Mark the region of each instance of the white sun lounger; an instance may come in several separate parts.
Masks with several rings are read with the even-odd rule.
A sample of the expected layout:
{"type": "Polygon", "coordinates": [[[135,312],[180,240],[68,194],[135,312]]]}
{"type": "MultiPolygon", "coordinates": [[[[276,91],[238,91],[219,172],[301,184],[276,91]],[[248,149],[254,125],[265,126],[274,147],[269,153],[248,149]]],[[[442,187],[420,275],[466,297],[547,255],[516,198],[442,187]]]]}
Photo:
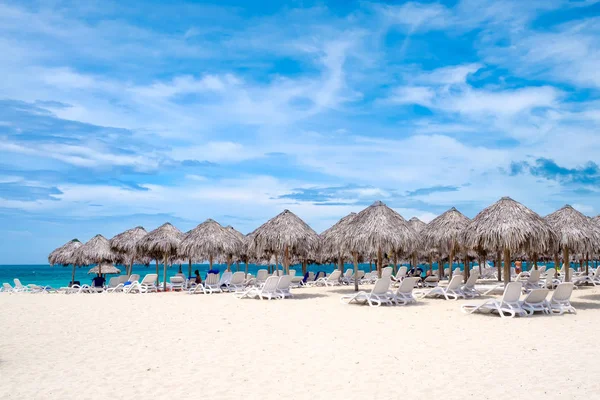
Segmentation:
{"type": "Polygon", "coordinates": [[[462,312],[470,314],[476,312],[489,313],[496,312],[503,318],[511,318],[517,315],[524,316],[528,314],[522,307],[519,301],[522,288],[521,282],[510,282],[506,287],[503,296],[501,300],[491,299],[478,304],[464,304],[461,308],[462,312]]]}
{"type": "Polygon", "coordinates": [[[341,283],[344,284],[349,285],[352,281],[353,283],[353,273],[354,275],[353,269],[347,269],[344,274],[341,278],[341,283]]]}
{"type": "Polygon", "coordinates": [[[279,279],[278,284],[276,289],[276,293],[279,298],[284,299],[287,297],[293,297],[290,288],[292,277],[291,275],[284,275],[279,279]]]}
{"type": "Polygon", "coordinates": [[[413,294],[413,290],[420,278],[416,277],[407,277],[409,278],[404,278],[395,292],[390,291],[389,293],[391,300],[394,304],[405,305],[410,303],[414,303],[417,301],[413,294]]]}
{"type": "Polygon", "coordinates": [[[220,279],[218,274],[209,273],[206,278],[204,282],[197,285],[193,288],[188,291],[189,294],[195,294],[199,293],[210,294],[217,292],[222,292],[220,285],[220,279]]]}
{"type": "Polygon", "coordinates": [[[129,285],[124,288],[124,293],[144,293],[157,292],[156,281],[158,278],[158,274],[148,274],[142,279],[141,283],[136,281],[129,285]]]}
{"type": "Polygon", "coordinates": [[[10,293],[14,293],[15,291],[13,287],[8,283],[3,283],[2,293],[3,292],[10,293]]]}
{"type": "Polygon", "coordinates": [[[184,278],[180,276],[173,276],[169,278],[170,284],[170,286],[171,290],[176,291],[176,290],[180,291],[184,290],[184,289],[186,282],[185,278],[184,278]]]}
{"type": "Polygon", "coordinates": [[[224,289],[230,292],[243,290],[245,287],[245,273],[241,271],[236,271],[238,272],[233,273],[231,279],[224,289]]]}
{"type": "Polygon", "coordinates": [[[16,279],[13,279],[14,283],[14,292],[29,292],[30,290],[30,288],[26,286],[24,286],[18,278],[14,278],[16,279]]]}
{"type": "Polygon", "coordinates": [[[269,276],[262,287],[253,287],[246,290],[246,291],[233,293],[235,294],[233,295],[240,299],[245,298],[249,298],[270,299],[276,299],[278,296],[277,292],[278,284],[281,278],[277,276],[269,276]]]}
{"type": "Polygon", "coordinates": [[[546,314],[550,314],[550,307],[548,302],[546,298],[549,292],[549,289],[538,289],[540,288],[530,290],[526,297],[520,303],[521,307],[531,315],[536,311],[545,313],[546,314]]]}
{"type": "Polygon", "coordinates": [[[363,304],[368,303],[372,307],[377,307],[383,304],[393,304],[389,292],[391,280],[388,276],[388,278],[382,278],[377,280],[371,292],[361,291],[351,295],[343,295],[340,300],[343,303],[348,304],[355,302],[363,304]]]}
{"type": "Polygon", "coordinates": [[[534,289],[538,289],[540,285],[539,283],[541,274],[541,270],[534,270],[530,271],[529,276],[523,283],[523,291],[528,292],[534,289]]]}
{"type": "Polygon", "coordinates": [[[541,282],[540,280],[540,285],[542,288],[553,289],[557,287],[561,282],[560,280],[555,277],[556,270],[553,268],[551,268],[546,271],[545,277],[541,282]]]}
{"type": "Polygon", "coordinates": [[[407,275],[408,270],[406,266],[401,266],[398,270],[395,276],[392,276],[391,279],[397,283],[401,282],[407,275]]]}
{"type": "Polygon", "coordinates": [[[573,283],[576,285],[584,284],[584,283],[588,282],[596,286],[600,284],[600,267],[598,268],[597,268],[595,272],[588,275],[583,274],[585,275],[574,276],[573,279],[573,283]]]}
{"type": "Polygon", "coordinates": [[[382,273],[381,277],[383,278],[388,277],[391,279],[391,277],[393,272],[393,268],[388,266],[382,269],[382,273]]]}
{"type": "Polygon", "coordinates": [[[268,271],[269,270],[263,269],[259,269],[257,272],[256,279],[255,277],[254,284],[257,286],[261,286],[265,283],[269,276],[268,271]]]}
{"type": "Polygon", "coordinates": [[[473,298],[481,296],[481,293],[475,289],[475,285],[479,276],[479,272],[476,270],[472,270],[469,277],[466,282],[461,288],[462,292],[466,298],[473,298]]]}
{"type": "Polygon", "coordinates": [[[570,301],[570,297],[574,288],[574,284],[570,282],[566,282],[558,285],[551,298],[549,303],[550,309],[553,314],[557,314],[561,315],[566,312],[576,314],[576,309],[571,305],[570,301]]]}
{"type": "Polygon", "coordinates": [[[453,299],[455,300],[459,298],[459,297],[466,298],[466,295],[461,290],[463,275],[457,275],[452,277],[447,287],[438,286],[433,288],[429,291],[423,294],[421,298],[430,297],[443,297],[447,300],[453,299]]]}
{"type": "Polygon", "coordinates": [[[308,286],[335,286],[340,285],[340,282],[341,272],[339,269],[335,269],[329,276],[320,278],[309,284],[308,286]]]}

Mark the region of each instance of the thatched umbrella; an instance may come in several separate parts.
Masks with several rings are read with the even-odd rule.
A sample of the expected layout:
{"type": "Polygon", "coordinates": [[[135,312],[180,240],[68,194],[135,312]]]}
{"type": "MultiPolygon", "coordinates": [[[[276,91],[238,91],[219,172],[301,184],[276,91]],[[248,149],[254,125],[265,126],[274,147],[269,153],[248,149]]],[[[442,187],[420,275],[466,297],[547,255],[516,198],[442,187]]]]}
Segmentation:
{"type": "Polygon", "coordinates": [[[150,232],[138,241],[137,246],[139,252],[144,255],[154,258],[156,262],[156,271],[158,276],[158,266],[159,260],[162,256],[164,259],[163,280],[164,278],[163,288],[166,292],[166,280],[168,259],[177,255],[177,250],[180,243],[184,239],[184,234],[170,223],[166,223],[158,228],[150,232]]]}
{"type": "MultiPolygon", "coordinates": [[[[440,250],[441,252],[449,254],[449,279],[452,279],[452,265],[456,252],[460,250],[460,236],[470,221],[470,220],[456,209],[453,207],[428,223],[424,229],[420,232],[424,247],[432,249],[435,248],[440,250]]],[[[438,272],[440,280],[443,276],[443,266],[438,265],[438,272]]],[[[465,264],[465,274],[464,272],[465,281],[468,277],[468,268],[465,264]]]]}
{"type": "Polygon", "coordinates": [[[267,253],[273,253],[276,257],[283,253],[285,274],[289,272],[289,265],[290,253],[301,256],[317,250],[320,244],[320,239],[317,233],[308,225],[288,209],[266,222],[249,235],[248,242],[248,251],[257,256],[261,256],[267,253]]]}
{"type": "Polygon", "coordinates": [[[98,265],[92,268],[88,271],[88,274],[120,274],[121,272],[114,264],[107,262],[103,262],[98,265]]]}
{"type": "Polygon", "coordinates": [[[126,269],[126,274],[131,275],[134,262],[139,259],[138,258],[137,242],[148,234],[147,232],[143,227],[139,226],[118,234],[108,241],[113,251],[123,258],[126,269]]]}
{"type": "MultiPolygon", "coordinates": [[[[550,226],[543,218],[527,207],[509,197],[503,197],[497,202],[481,211],[467,226],[462,236],[462,242],[466,247],[477,251],[484,250],[497,255],[497,260],[501,259],[500,255],[503,251],[505,262],[504,269],[504,283],[510,282],[510,272],[511,252],[529,251],[541,254],[555,247],[557,236],[550,226]]],[[[500,269],[497,261],[499,274],[500,269]]]]}
{"type": "Polygon", "coordinates": [[[223,227],[217,222],[210,218],[189,232],[181,242],[178,248],[178,254],[186,257],[190,259],[201,260],[208,259],[212,270],[213,260],[216,257],[227,257],[227,270],[230,270],[232,256],[240,253],[243,246],[242,240],[230,230],[223,227]]]}
{"type": "MultiPolygon", "coordinates": [[[[417,217],[413,217],[407,222],[415,231],[418,234],[419,240],[415,247],[421,247],[422,237],[421,233],[423,229],[428,225],[417,217]]],[[[417,266],[417,254],[418,250],[416,248],[411,255],[411,263],[414,268],[418,267],[417,266]]],[[[396,260],[396,254],[394,254],[394,271],[397,263],[396,260]]],[[[431,269],[431,254],[429,254],[429,259],[430,267],[431,269]]]]}
{"type": "Polygon", "coordinates": [[[83,244],[77,239],[73,239],[62,246],[52,251],[48,257],[48,261],[51,266],[58,265],[66,266],[71,265],[73,266],[72,273],[72,277],[71,282],[73,282],[75,277],[75,270],[77,265],[77,261],[74,252],[83,244]]]}
{"type": "Polygon", "coordinates": [[[585,254],[594,251],[599,239],[596,225],[587,217],[569,205],[565,205],[564,207],[546,216],[545,219],[550,225],[558,236],[558,246],[563,250],[563,262],[565,266],[565,280],[569,282],[569,268],[570,264],[569,255],[570,252],[585,254]]]}
{"type": "Polygon", "coordinates": [[[356,215],[357,214],[353,212],[344,217],[331,227],[321,233],[321,251],[323,259],[332,260],[336,260],[338,263],[338,267],[343,275],[344,269],[344,259],[348,258],[351,259],[351,255],[340,243],[340,234],[349,223],[353,220],[356,215]]]}
{"type": "MultiPolygon", "coordinates": [[[[74,256],[78,265],[86,265],[99,264],[100,267],[103,262],[108,262],[112,263],[116,255],[112,251],[108,240],[100,234],[98,234],[74,251],[74,256]]],[[[101,268],[99,268],[99,274],[102,274],[101,268]]]]}
{"type": "MultiPolygon", "coordinates": [[[[358,271],[358,260],[359,254],[368,255],[377,254],[377,269],[380,278],[383,258],[383,253],[397,252],[399,253],[412,251],[418,240],[417,234],[409,225],[403,217],[380,201],[377,201],[370,206],[358,213],[342,230],[339,236],[339,246],[347,249],[353,254],[355,275],[358,271]]],[[[358,282],[355,280],[355,290],[358,291],[358,282]]]]}

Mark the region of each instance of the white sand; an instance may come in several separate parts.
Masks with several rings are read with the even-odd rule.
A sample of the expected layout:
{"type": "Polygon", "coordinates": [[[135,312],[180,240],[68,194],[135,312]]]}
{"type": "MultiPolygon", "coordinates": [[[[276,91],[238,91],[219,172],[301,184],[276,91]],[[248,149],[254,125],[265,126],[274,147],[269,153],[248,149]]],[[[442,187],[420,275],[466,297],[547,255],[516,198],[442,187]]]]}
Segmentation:
{"type": "Polygon", "coordinates": [[[596,336],[600,330],[600,292],[592,287],[575,291],[573,304],[579,311],[578,315],[542,316],[504,320],[496,316],[462,314],[459,309],[465,301],[425,300],[412,306],[372,308],[339,304],[340,294],[352,292],[347,288],[295,289],[296,299],[280,301],[239,300],[228,294],[191,296],[186,294],[112,295],[0,294],[0,399],[208,398],[317,399],[427,398],[466,399],[568,399],[599,398],[600,382],[597,372],[600,350],[596,336]]]}

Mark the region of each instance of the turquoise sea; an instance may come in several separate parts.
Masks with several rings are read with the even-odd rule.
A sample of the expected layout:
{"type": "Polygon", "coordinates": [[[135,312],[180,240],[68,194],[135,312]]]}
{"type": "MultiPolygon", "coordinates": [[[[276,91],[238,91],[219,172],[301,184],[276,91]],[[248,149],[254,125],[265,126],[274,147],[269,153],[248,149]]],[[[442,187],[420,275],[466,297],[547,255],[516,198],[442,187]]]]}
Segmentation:
{"type": "MultiPolygon", "coordinates": [[[[30,284],[45,285],[57,288],[58,287],[67,286],[71,279],[72,267],[63,267],[57,266],[53,267],[47,264],[41,264],[39,265],[0,265],[0,283],[6,282],[13,285],[13,278],[19,278],[24,285],[30,284]]],[[[76,268],[75,280],[83,283],[90,283],[94,275],[86,273],[91,267],[76,268]]],[[[143,276],[149,273],[155,273],[156,268],[154,263],[149,266],[139,265],[134,265],[133,272],[143,276]]],[[[328,274],[337,267],[332,264],[328,264],[320,265],[312,264],[308,266],[308,270],[313,272],[324,271],[328,274]]],[[[209,268],[209,264],[193,264],[192,271],[198,269],[204,279],[209,268]]],[[[255,275],[258,269],[268,268],[266,266],[250,264],[248,267],[248,272],[255,275]]],[[[175,275],[178,271],[180,265],[175,265],[167,269],[167,277],[175,275]]],[[[358,268],[369,272],[369,264],[360,264],[358,268]]],[[[226,265],[213,265],[213,268],[218,269],[222,272],[226,269],[226,265]]],[[[163,265],[159,264],[159,276],[162,282],[163,265]]],[[[187,263],[181,266],[183,273],[187,274],[188,268],[187,263]]],[[[301,265],[289,267],[295,269],[300,273],[301,269],[301,265]]],[[[463,270],[463,265],[454,263],[453,269],[459,266],[463,270]]],[[[242,272],[244,269],[244,264],[239,263],[239,267],[242,272]]],[[[236,264],[232,264],[232,272],[237,270],[236,264]]],[[[422,269],[426,270],[429,267],[423,263],[422,269]]],[[[345,268],[352,268],[352,264],[347,264],[345,268]]],[[[437,270],[437,264],[434,264],[432,269],[437,270]]],[[[548,267],[553,267],[553,263],[548,263],[548,267]]],[[[125,267],[119,267],[124,273],[125,267]]],[[[372,268],[375,267],[373,263],[372,268]]]]}

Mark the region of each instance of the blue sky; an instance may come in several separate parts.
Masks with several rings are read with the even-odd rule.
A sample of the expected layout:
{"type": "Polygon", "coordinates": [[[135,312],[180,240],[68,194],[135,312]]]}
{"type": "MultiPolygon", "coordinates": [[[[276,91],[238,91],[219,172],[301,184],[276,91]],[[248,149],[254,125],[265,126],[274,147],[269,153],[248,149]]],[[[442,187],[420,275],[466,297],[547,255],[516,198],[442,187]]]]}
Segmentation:
{"type": "Polygon", "coordinates": [[[544,215],[568,203],[588,215],[600,214],[600,2],[591,0],[399,2],[225,1],[202,2],[30,1],[0,1],[0,256],[3,263],[43,263],[49,251],[75,236],[84,241],[100,232],[108,237],[139,224],[150,230],[169,220],[185,232],[209,217],[247,233],[288,207],[320,232],[351,211],[357,211],[379,198],[408,218],[415,216],[428,220],[454,205],[469,217],[506,194],[544,215]]]}

